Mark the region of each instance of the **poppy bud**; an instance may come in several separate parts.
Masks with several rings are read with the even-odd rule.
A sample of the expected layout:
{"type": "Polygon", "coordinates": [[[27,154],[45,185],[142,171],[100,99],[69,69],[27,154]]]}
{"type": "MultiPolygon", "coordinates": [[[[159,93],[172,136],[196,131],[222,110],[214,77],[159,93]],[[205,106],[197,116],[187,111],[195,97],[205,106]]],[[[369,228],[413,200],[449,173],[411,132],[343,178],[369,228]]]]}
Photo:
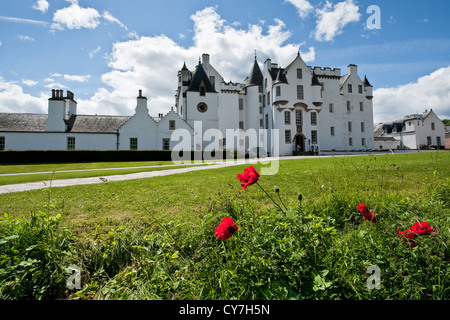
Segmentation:
{"type": "Polygon", "coordinates": [[[274,189],[275,192],[278,193],[280,192],[278,191],[280,191],[278,186],[275,186],[274,189]]]}
{"type": "Polygon", "coordinates": [[[302,199],[302,195],[300,192],[298,195],[298,199],[301,203],[302,199]]]}

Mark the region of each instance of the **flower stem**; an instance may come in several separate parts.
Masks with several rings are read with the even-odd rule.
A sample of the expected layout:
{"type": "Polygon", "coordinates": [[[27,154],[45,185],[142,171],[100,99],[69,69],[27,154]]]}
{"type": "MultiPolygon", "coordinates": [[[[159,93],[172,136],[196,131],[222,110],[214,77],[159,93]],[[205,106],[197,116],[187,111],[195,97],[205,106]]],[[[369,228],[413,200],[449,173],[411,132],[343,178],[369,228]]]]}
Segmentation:
{"type": "Polygon", "coordinates": [[[276,194],[278,194],[278,198],[279,198],[281,203],[286,210],[287,212],[288,210],[284,203],[283,202],[279,193],[276,194]]]}
{"type": "Polygon", "coordinates": [[[261,186],[257,181],[256,183],[261,189],[278,208],[284,213],[286,213],[281,207],[280,205],[275,202],[271,196],[267,193],[265,189],[261,187],[261,186]]]}

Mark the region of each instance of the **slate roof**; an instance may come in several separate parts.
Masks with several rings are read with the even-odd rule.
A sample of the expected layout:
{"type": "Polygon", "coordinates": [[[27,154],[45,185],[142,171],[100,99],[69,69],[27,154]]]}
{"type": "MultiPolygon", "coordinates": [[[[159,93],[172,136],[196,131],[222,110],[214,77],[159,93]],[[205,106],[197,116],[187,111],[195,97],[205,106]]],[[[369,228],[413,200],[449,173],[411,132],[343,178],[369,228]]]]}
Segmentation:
{"type": "Polygon", "coordinates": [[[216,91],[205,71],[202,65],[199,63],[197,66],[192,79],[188,88],[187,91],[192,91],[199,92],[201,83],[203,82],[205,86],[205,92],[211,92],[216,93],[216,91]]]}
{"type": "Polygon", "coordinates": [[[76,115],[72,117],[67,123],[69,127],[67,132],[78,133],[117,133],[122,126],[132,117],[128,116],[113,116],[91,115],[76,115]]]}
{"type": "Polygon", "coordinates": [[[16,113],[0,113],[0,132],[45,132],[45,124],[47,120],[47,114],[38,114],[16,113]]]}
{"type": "Polygon", "coordinates": [[[258,85],[258,86],[263,84],[263,75],[259,66],[256,59],[255,60],[253,66],[249,75],[246,81],[246,86],[253,86],[258,85]]]}
{"type": "MultiPolygon", "coordinates": [[[[122,126],[132,117],[126,116],[112,116],[90,115],[74,115],[66,123],[69,129],[65,132],[78,133],[117,133],[121,126],[122,126]]],[[[45,126],[48,116],[45,114],[0,113],[0,132],[45,132],[45,126]]]]}
{"type": "Polygon", "coordinates": [[[285,75],[285,70],[286,69],[277,67],[275,68],[271,68],[269,69],[269,73],[272,78],[272,80],[276,82],[287,83],[287,79],[285,75]]]}

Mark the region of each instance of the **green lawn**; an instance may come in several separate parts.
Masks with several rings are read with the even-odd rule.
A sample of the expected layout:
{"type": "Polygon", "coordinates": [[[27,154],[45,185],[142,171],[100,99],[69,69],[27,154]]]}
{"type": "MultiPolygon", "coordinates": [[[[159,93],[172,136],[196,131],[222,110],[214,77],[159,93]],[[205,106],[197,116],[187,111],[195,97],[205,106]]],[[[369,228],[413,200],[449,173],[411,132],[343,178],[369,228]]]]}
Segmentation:
{"type": "MultiPolygon", "coordinates": [[[[0,299],[272,299],[424,299],[447,300],[450,296],[450,173],[450,152],[427,153],[296,159],[280,161],[278,174],[262,175],[257,185],[251,185],[244,191],[236,178],[248,165],[197,171],[164,177],[59,188],[0,195],[0,212],[5,214],[0,223],[0,299]],[[437,231],[427,235],[416,236],[417,246],[413,248],[396,234],[426,220],[437,231]],[[219,240],[214,235],[214,230],[224,217],[232,217],[240,229],[228,241],[219,240]],[[72,291],[67,289],[65,268],[70,265],[80,266],[82,271],[82,290],[72,291]],[[371,266],[380,267],[381,289],[367,290],[368,276],[366,269],[371,266]],[[358,203],[365,203],[377,216],[377,224],[365,222],[357,208],[358,203]]],[[[254,164],[257,170],[263,169],[261,164],[254,164]]]]}
{"type": "MultiPolygon", "coordinates": [[[[53,214],[59,213],[71,224],[95,227],[98,223],[138,223],[149,216],[143,212],[143,206],[150,208],[159,216],[189,221],[196,218],[195,212],[206,210],[215,202],[237,197],[251,198],[262,206],[271,206],[264,193],[257,189],[243,192],[236,177],[247,165],[193,172],[170,176],[94,185],[59,188],[0,195],[0,212],[7,212],[16,216],[39,210],[45,210],[49,203],[53,214]]],[[[298,193],[302,193],[306,200],[316,200],[333,190],[364,196],[388,192],[412,194],[418,194],[426,188],[424,182],[448,178],[450,174],[450,152],[433,153],[345,157],[317,158],[281,161],[277,175],[262,176],[260,184],[270,190],[276,185],[279,187],[287,205],[295,203],[298,193]]],[[[260,171],[261,165],[256,163],[255,168],[260,171]]]]}
{"type": "Polygon", "coordinates": [[[173,169],[190,166],[189,164],[181,166],[176,165],[169,161],[157,161],[152,162],[126,162],[84,163],[42,164],[20,165],[0,165],[0,185],[13,184],[60,179],[83,178],[101,176],[117,175],[173,169]]]}

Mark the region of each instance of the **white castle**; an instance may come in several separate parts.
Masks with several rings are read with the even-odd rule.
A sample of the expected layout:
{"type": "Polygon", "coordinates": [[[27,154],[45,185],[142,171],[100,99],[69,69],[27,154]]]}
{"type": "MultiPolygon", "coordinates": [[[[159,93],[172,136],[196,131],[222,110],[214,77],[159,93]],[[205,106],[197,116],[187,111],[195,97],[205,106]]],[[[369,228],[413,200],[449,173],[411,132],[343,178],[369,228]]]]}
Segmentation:
{"type": "Polygon", "coordinates": [[[0,113],[0,150],[173,150],[179,142],[171,135],[180,128],[191,137],[190,149],[203,150],[211,143],[204,139],[200,142],[194,138],[212,129],[219,134],[218,149],[234,149],[245,150],[251,147],[260,147],[272,155],[290,155],[314,151],[353,151],[374,149],[373,106],[373,89],[366,77],[362,80],[358,75],[356,65],[348,65],[348,75],[341,76],[341,70],[306,66],[299,53],[289,65],[283,68],[268,59],[264,62],[264,73],[260,68],[256,58],[248,76],[243,83],[227,82],[211,64],[209,54],[204,54],[193,72],[184,65],[178,73],[178,84],[175,107],[165,115],[150,116],[146,99],[139,90],[134,116],[114,116],[78,115],[73,93],[68,90],[65,96],[63,90],[53,90],[48,107],[48,114],[0,113]]]}

